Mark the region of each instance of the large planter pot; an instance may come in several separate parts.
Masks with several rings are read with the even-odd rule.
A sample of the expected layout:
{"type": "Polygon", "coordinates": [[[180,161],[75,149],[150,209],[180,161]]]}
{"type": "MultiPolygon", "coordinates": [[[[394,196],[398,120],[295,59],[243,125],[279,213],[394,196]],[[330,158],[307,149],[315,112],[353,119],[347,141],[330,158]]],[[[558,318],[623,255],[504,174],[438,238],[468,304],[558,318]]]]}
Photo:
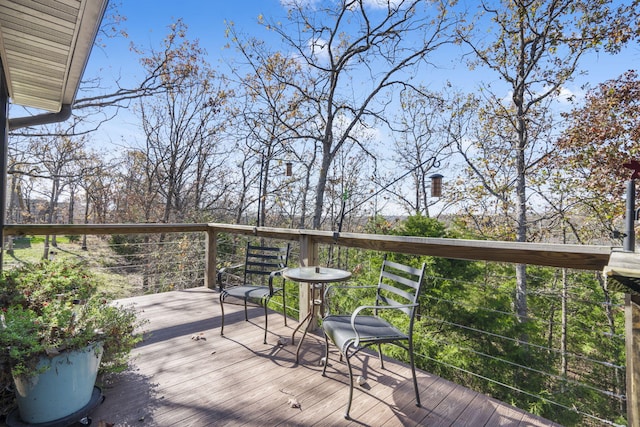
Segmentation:
{"type": "Polygon", "coordinates": [[[38,368],[47,368],[43,373],[27,378],[14,378],[16,389],[16,395],[20,417],[23,422],[35,424],[53,421],[64,418],[81,410],[87,405],[91,399],[102,354],[102,343],[97,343],[80,350],[65,352],[52,358],[43,357],[39,363],[38,368]]]}

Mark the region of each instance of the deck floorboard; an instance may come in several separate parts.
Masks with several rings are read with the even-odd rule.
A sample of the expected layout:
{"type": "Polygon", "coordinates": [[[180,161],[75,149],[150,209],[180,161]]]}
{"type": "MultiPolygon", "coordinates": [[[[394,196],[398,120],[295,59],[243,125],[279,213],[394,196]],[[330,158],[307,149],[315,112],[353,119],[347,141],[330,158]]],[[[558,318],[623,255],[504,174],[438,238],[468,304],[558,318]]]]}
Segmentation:
{"type": "Polygon", "coordinates": [[[324,339],[314,334],[308,334],[301,349],[301,362],[295,365],[295,345],[278,346],[278,337],[290,338],[297,323],[289,318],[286,328],[279,313],[270,311],[268,345],[263,343],[263,310],[258,308],[249,309],[250,320],[245,322],[242,307],[226,305],[225,336],[220,336],[220,310],[217,292],[202,288],[143,296],[122,300],[121,304],[133,304],[149,322],[146,326],[148,337],[136,348],[131,370],[105,380],[100,384],[107,399],[90,414],[96,425],[133,426],[385,426],[552,426],[556,424],[423,371],[417,371],[423,407],[416,407],[410,370],[407,365],[387,359],[383,371],[376,357],[365,352],[359,353],[354,364],[354,375],[359,375],[366,358],[366,385],[355,388],[350,421],[343,418],[348,392],[348,377],[346,365],[339,361],[337,352],[332,350],[326,378],[322,376],[320,361],[324,354],[324,339]],[[298,408],[291,407],[292,402],[300,403],[298,408]]]}

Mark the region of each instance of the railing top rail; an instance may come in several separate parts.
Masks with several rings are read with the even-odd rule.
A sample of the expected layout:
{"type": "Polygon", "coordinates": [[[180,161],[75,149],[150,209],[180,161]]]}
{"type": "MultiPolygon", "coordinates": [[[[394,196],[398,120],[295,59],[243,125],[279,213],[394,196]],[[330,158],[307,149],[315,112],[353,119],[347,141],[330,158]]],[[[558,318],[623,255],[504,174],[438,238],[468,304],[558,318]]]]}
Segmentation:
{"type": "Polygon", "coordinates": [[[190,232],[209,231],[208,225],[203,223],[193,224],[177,224],[149,223],[147,224],[11,224],[5,225],[3,229],[5,235],[48,235],[81,234],[142,234],[180,232],[190,232]]]}
{"type": "Polygon", "coordinates": [[[454,259],[491,261],[528,264],[591,270],[602,270],[609,262],[611,254],[615,248],[610,246],[594,246],[511,242],[380,235],[357,233],[340,233],[329,231],[298,229],[290,229],[216,223],[207,224],[82,224],[48,225],[44,224],[28,225],[6,225],[3,232],[7,235],[80,234],[128,234],[186,232],[222,232],[288,240],[308,239],[316,243],[333,244],[350,247],[410,254],[435,256],[454,259]]]}
{"type": "Polygon", "coordinates": [[[428,255],[455,259],[492,261],[529,264],[592,270],[602,270],[608,263],[614,247],[577,245],[530,243],[495,241],[397,236],[350,233],[315,230],[300,230],[220,224],[209,224],[216,232],[225,232],[295,240],[304,236],[318,243],[335,244],[343,246],[420,255],[428,255]]]}

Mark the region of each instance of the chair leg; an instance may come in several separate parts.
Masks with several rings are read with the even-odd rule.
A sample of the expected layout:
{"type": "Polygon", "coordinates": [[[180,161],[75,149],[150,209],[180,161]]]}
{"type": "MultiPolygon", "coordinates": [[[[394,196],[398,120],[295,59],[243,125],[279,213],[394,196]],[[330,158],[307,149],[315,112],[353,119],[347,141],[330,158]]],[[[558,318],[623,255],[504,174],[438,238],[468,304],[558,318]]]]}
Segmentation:
{"type": "Polygon", "coordinates": [[[416,401],[416,405],[417,407],[421,407],[421,405],[418,386],[415,368],[414,356],[413,345],[412,340],[409,340],[408,351],[409,351],[410,361],[413,379],[415,393],[416,401]]]}
{"type": "Polygon", "coordinates": [[[325,342],[325,359],[322,374],[323,377],[326,377],[326,370],[329,360],[329,342],[328,338],[326,334],[324,334],[325,342]]]}
{"type": "Polygon", "coordinates": [[[267,344],[267,339],[268,321],[268,316],[267,305],[266,300],[263,305],[264,305],[265,323],[264,341],[264,344],[267,344]]]}
{"type": "Polygon", "coordinates": [[[381,344],[378,344],[378,350],[379,358],[381,366],[381,369],[385,369],[384,366],[383,356],[381,348],[381,344]]]}
{"type": "Polygon", "coordinates": [[[245,321],[248,321],[247,303],[247,302],[246,298],[244,301],[244,307],[245,321]]]}
{"type": "Polygon", "coordinates": [[[286,297],[284,285],[283,286],[282,290],[283,308],[284,325],[286,328],[287,324],[287,318],[286,301],[286,297]]]}
{"type": "MultiPolygon", "coordinates": [[[[349,414],[353,396],[353,374],[349,355],[345,353],[345,357],[349,373],[349,394],[347,406],[344,417],[345,419],[350,420],[350,418],[349,414]]],[[[346,351],[348,352],[348,347],[346,351]]]]}
{"type": "Polygon", "coordinates": [[[220,298],[221,316],[221,330],[220,334],[223,335],[224,335],[224,315],[223,300],[223,296],[221,293],[220,298]]]}

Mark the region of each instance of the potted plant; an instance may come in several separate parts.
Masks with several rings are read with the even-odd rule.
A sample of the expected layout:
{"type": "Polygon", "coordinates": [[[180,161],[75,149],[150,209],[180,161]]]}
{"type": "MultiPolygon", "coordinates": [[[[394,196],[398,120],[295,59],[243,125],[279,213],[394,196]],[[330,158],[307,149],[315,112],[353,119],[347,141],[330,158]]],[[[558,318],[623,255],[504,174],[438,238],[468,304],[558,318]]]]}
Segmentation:
{"type": "Polygon", "coordinates": [[[124,307],[111,304],[100,288],[100,279],[81,262],[63,260],[59,261],[45,261],[2,272],[0,279],[0,378],[3,388],[12,380],[21,420],[28,423],[43,423],[58,420],[76,413],[88,404],[92,397],[98,368],[103,372],[117,372],[127,368],[129,352],[143,337],[136,332],[141,324],[132,307],[124,307]]]}

